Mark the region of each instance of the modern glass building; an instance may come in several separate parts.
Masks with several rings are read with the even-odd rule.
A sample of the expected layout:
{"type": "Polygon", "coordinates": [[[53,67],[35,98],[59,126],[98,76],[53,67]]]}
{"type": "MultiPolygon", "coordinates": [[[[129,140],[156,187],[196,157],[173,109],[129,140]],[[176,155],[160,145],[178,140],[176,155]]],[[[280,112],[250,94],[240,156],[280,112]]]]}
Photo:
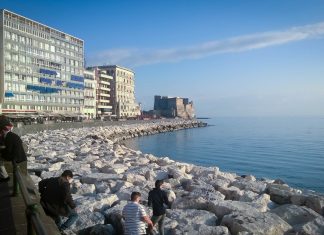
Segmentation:
{"type": "Polygon", "coordinates": [[[34,113],[39,112],[82,113],[84,102],[84,79],[83,75],[84,61],[84,41],[75,37],[7,10],[1,10],[0,41],[0,113],[7,114],[34,113]]]}

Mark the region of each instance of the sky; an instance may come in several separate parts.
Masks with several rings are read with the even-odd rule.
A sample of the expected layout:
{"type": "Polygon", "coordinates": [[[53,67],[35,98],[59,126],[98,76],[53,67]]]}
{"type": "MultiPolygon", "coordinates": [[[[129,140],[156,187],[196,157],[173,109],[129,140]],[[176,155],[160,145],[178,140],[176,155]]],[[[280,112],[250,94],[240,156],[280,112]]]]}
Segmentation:
{"type": "Polygon", "coordinates": [[[194,101],[197,116],[212,117],[287,116],[324,116],[324,0],[284,0],[260,1],[245,0],[238,1],[186,0],[140,1],[58,0],[54,1],[44,0],[0,0],[0,8],[7,9],[85,40],[85,57],[87,66],[94,65],[116,64],[131,68],[135,73],[135,85],[136,99],[146,111],[153,108],[154,95],[187,97],[194,101]]]}

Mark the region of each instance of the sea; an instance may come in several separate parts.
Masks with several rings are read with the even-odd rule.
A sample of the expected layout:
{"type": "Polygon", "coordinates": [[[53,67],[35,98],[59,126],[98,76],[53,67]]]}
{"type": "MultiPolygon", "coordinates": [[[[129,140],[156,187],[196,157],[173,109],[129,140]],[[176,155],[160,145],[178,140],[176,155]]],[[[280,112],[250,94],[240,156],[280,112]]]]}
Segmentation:
{"type": "Polygon", "coordinates": [[[235,118],[231,117],[223,118],[224,117],[200,120],[208,123],[208,127],[182,130],[154,135],[135,138],[125,141],[125,145],[131,148],[160,157],[168,157],[174,160],[204,166],[217,166],[222,171],[235,173],[239,175],[253,175],[258,178],[281,179],[291,186],[297,188],[305,190],[313,190],[320,193],[324,193],[324,118],[318,117],[252,117],[235,118]]]}

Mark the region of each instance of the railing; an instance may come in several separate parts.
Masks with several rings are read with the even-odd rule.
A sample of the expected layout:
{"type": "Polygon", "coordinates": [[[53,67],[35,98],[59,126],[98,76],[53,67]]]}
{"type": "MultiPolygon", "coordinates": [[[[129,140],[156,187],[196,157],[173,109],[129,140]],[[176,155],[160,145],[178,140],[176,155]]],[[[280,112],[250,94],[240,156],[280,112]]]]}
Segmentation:
{"type": "Polygon", "coordinates": [[[32,200],[29,194],[23,177],[20,169],[14,161],[13,164],[13,196],[19,196],[21,192],[25,204],[26,206],[26,210],[25,210],[27,222],[27,234],[30,235],[46,235],[48,234],[46,229],[45,228],[43,223],[40,218],[38,208],[38,203],[32,200]]]}

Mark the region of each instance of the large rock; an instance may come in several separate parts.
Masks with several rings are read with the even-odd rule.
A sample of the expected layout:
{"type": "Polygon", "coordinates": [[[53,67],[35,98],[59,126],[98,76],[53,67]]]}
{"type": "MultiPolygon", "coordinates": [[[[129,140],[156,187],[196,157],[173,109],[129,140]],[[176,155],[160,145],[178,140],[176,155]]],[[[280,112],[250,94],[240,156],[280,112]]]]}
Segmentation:
{"type": "Polygon", "coordinates": [[[291,196],[291,203],[296,205],[309,207],[310,208],[320,214],[324,215],[324,197],[319,195],[307,195],[299,194],[295,194],[291,196]]]}
{"type": "Polygon", "coordinates": [[[77,231],[87,227],[92,226],[99,224],[103,224],[104,220],[104,215],[98,212],[90,213],[88,212],[78,213],[78,218],[76,221],[70,228],[77,231]]]}
{"type": "Polygon", "coordinates": [[[201,197],[192,197],[188,196],[186,197],[182,197],[178,198],[173,202],[172,207],[174,209],[191,209],[204,210],[208,210],[209,203],[203,198],[201,197]]]}
{"type": "Polygon", "coordinates": [[[198,232],[200,226],[204,224],[204,225],[211,226],[216,226],[217,218],[214,214],[207,211],[187,209],[188,210],[173,209],[175,210],[167,210],[167,212],[166,216],[170,219],[177,222],[178,224],[170,231],[178,230],[182,232],[182,234],[186,234],[186,232],[189,234],[193,234],[193,232],[198,232]]]}
{"type": "Polygon", "coordinates": [[[81,181],[83,182],[81,183],[93,184],[101,181],[105,181],[106,182],[112,180],[118,180],[122,179],[121,175],[114,174],[96,173],[93,173],[86,175],[82,177],[81,181]]]}
{"type": "Polygon", "coordinates": [[[93,184],[83,184],[79,183],[81,184],[77,186],[76,189],[77,189],[76,193],[82,195],[93,194],[95,191],[95,185],[93,184]]]}
{"type": "Polygon", "coordinates": [[[190,172],[193,176],[195,178],[199,179],[201,177],[207,177],[211,179],[215,179],[217,176],[219,172],[219,168],[217,167],[209,167],[193,166],[190,172]]]}
{"type": "Polygon", "coordinates": [[[317,218],[321,216],[321,215],[306,207],[302,206],[302,207],[290,204],[286,204],[271,210],[271,212],[276,214],[288,223],[293,226],[304,224],[317,218]]]}
{"type": "Polygon", "coordinates": [[[111,193],[111,191],[110,186],[108,182],[97,182],[95,185],[95,189],[96,193],[111,193]]]}
{"type": "Polygon", "coordinates": [[[228,187],[231,182],[231,180],[227,179],[221,179],[217,178],[217,179],[210,181],[209,180],[209,184],[211,184],[217,191],[220,188],[228,188],[228,187]]]}
{"type": "Polygon", "coordinates": [[[318,213],[324,216],[324,198],[323,196],[311,195],[313,196],[308,196],[306,200],[305,206],[306,206],[312,209],[318,213]]]}
{"type": "Polygon", "coordinates": [[[114,164],[116,165],[109,166],[105,166],[99,170],[103,173],[114,174],[120,174],[125,172],[128,168],[128,167],[122,164],[114,164]]]}
{"type": "Polygon", "coordinates": [[[93,226],[77,231],[77,235],[119,235],[114,229],[114,227],[110,224],[98,224],[93,226]]]}
{"type": "Polygon", "coordinates": [[[300,191],[289,187],[288,185],[274,184],[270,184],[267,186],[267,190],[266,190],[270,196],[271,200],[279,204],[284,204],[291,203],[291,199],[292,195],[299,194],[300,192],[300,191]]]}
{"type": "Polygon", "coordinates": [[[104,213],[104,214],[117,213],[120,215],[122,215],[122,211],[125,205],[126,206],[128,202],[129,201],[123,200],[122,201],[118,201],[114,203],[111,207],[111,208],[106,209],[104,213]]]}
{"type": "Polygon", "coordinates": [[[257,199],[259,195],[258,194],[251,191],[243,191],[243,193],[241,197],[240,196],[239,201],[246,202],[251,202],[257,199]]]}
{"type": "Polygon", "coordinates": [[[116,232],[117,235],[121,235],[124,234],[124,224],[122,218],[124,217],[118,213],[115,212],[105,215],[105,219],[104,223],[107,224],[111,224],[116,232]]]}
{"type": "Polygon", "coordinates": [[[185,171],[183,171],[176,167],[168,167],[168,173],[169,177],[171,177],[175,179],[190,179],[193,177],[190,175],[185,173],[185,171]]]}
{"type": "Polygon", "coordinates": [[[256,213],[260,213],[256,208],[252,206],[247,203],[238,201],[234,201],[226,200],[228,201],[210,202],[209,201],[208,207],[208,211],[213,212],[217,217],[221,219],[222,218],[226,215],[236,212],[244,213],[248,211],[256,213]]]}
{"type": "Polygon", "coordinates": [[[225,187],[225,188],[222,187],[218,188],[218,191],[222,193],[224,196],[225,194],[225,199],[228,200],[238,200],[242,197],[243,193],[243,191],[242,191],[238,188],[234,186],[230,186],[229,188],[225,187]]]}
{"type": "Polygon", "coordinates": [[[299,235],[323,235],[324,233],[324,218],[322,217],[321,217],[316,218],[316,219],[305,224],[299,229],[294,231],[294,234],[299,235]]]}
{"type": "Polygon", "coordinates": [[[244,231],[252,233],[254,235],[282,235],[286,232],[292,228],[292,227],[278,216],[274,214],[270,213],[264,213],[252,211],[247,211],[243,212],[234,212],[230,214],[224,216],[222,220],[221,225],[228,227],[232,235],[237,235],[241,232],[244,231]]]}
{"type": "Polygon", "coordinates": [[[264,193],[265,194],[260,195],[255,199],[257,200],[255,200],[250,203],[253,207],[257,208],[260,212],[265,212],[269,210],[269,204],[271,204],[272,203],[270,199],[270,197],[269,195],[264,193]]]}
{"type": "Polygon", "coordinates": [[[117,200],[118,202],[118,198],[116,194],[97,194],[96,196],[97,204],[95,206],[100,208],[105,207],[111,207],[111,205],[113,205],[117,200]]]}
{"type": "Polygon", "coordinates": [[[267,184],[261,181],[256,181],[246,179],[248,178],[243,178],[243,179],[236,180],[231,183],[231,186],[234,186],[240,189],[241,190],[251,191],[259,194],[263,193],[265,191],[267,184]]]}
{"type": "Polygon", "coordinates": [[[133,184],[137,182],[137,183],[140,182],[145,182],[147,181],[145,177],[141,175],[130,173],[125,173],[123,177],[123,181],[124,180],[128,182],[133,183],[133,184]]]}
{"type": "Polygon", "coordinates": [[[230,235],[228,228],[224,226],[210,226],[202,224],[199,228],[198,230],[198,234],[201,235],[230,235]]]}

